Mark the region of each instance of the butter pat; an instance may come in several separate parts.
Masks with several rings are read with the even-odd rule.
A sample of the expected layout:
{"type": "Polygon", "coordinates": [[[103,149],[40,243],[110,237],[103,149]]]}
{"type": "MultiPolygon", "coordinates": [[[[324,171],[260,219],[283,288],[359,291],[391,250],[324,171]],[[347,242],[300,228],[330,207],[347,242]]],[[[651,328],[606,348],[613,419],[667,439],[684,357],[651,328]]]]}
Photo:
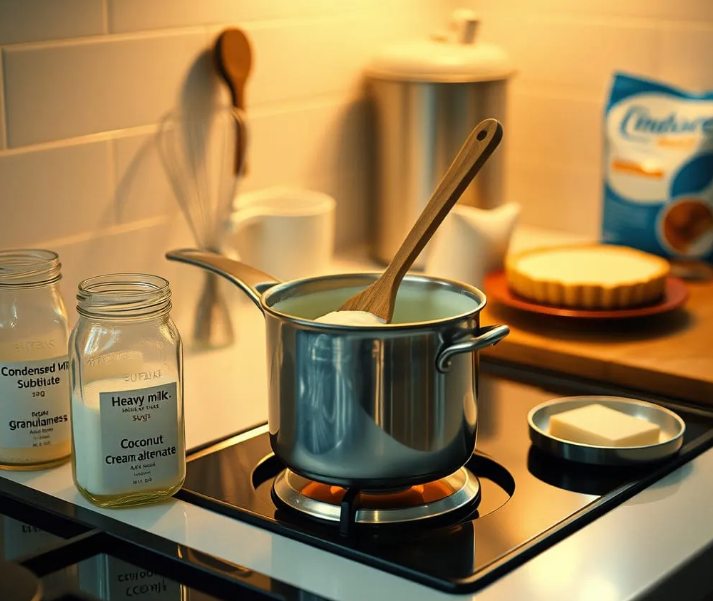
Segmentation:
{"type": "Polygon", "coordinates": [[[549,423],[549,432],[552,436],[573,442],[598,446],[617,447],[640,446],[659,443],[660,427],[646,420],[626,414],[599,404],[593,404],[560,413],[551,417],[549,423]]]}

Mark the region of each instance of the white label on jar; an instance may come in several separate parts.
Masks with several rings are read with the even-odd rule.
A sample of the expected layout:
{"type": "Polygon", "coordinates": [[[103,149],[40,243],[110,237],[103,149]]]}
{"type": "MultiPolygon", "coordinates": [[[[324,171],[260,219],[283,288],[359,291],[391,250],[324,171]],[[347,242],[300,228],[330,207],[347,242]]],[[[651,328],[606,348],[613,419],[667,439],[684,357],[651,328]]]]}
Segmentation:
{"type": "Polygon", "coordinates": [[[180,455],[182,447],[179,443],[177,386],[175,382],[152,387],[100,393],[100,405],[102,460],[102,481],[104,489],[124,489],[131,490],[154,489],[176,480],[179,474],[182,459],[180,455]]]}
{"type": "Polygon", "coordinates": [[[22,448],[41,447],[68,441],[70,437],[69,406],[68,358],[63,356],[35,361],[0,363],[0,447],[9,448],[22,448]]]}

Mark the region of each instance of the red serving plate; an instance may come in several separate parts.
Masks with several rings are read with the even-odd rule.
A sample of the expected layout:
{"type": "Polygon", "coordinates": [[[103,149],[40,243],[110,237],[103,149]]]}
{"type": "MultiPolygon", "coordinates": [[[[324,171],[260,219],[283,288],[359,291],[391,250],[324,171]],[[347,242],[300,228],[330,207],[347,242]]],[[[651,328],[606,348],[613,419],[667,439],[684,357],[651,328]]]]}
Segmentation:
{"type": "Polygon", "coordinates": [[[513,293],[509,287],[505,272],[501,270],[487,275],[484,281],[484,289],[489,300],[493,300],[512,308],[538,314],[560,317],[587,319],[624,319],[657,315],[671,311],[684,305],[689,295],[686,285],[681,279],[673,277],[667,277],[664,295],[658,303],[639,307],[613,310],[597,310],[575,309],[541,304],[527,300],[513,293]]]}

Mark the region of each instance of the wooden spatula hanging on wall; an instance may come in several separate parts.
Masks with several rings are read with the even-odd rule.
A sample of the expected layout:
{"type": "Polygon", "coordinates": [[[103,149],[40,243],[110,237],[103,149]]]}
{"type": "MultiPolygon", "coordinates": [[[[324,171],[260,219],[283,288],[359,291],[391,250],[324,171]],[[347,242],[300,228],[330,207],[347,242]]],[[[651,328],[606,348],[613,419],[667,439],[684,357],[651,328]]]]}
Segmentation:
{"type": "MultiPolygon", "coordinates": [[[[250,42],[242,30],[235,28],[228,28],[223,31],[216,40],[215,49],[216,64],[219,73],[227,83],[231,93],[233,106],[240,110],[245,112],[245,86],[252,67],[252,54],[250,42]]],[[[246,148],[246,137],[245,132],[241,131],[236,143],[235,170],[236,175],[241,172],[241,164],[243,174],[247,172],[245,156],[246,148]]]]}

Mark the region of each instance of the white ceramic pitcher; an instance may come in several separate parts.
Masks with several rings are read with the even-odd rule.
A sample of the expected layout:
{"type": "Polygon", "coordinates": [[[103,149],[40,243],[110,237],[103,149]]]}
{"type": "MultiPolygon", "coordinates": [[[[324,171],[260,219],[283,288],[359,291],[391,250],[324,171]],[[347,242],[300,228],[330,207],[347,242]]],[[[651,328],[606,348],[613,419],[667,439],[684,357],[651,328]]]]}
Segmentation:
{"type": "Polygon", "coordinates": [[[281,280],[292,280],[323,274],[329,267],[333,253],[335,238],[335,220],[336,200],[330,196],[318,191],[287,187],[275,187],[242,194],[237,199],[237,208],[231,216],[226,246],[236,252],[240,260],[281,280]]]}
{"type": "Polygon", "coordinates": [[[456,205],[448,215],[427,247],[425,271],[428,275],[450,279],[470,284],[477,287],[482,287],[484,277],[490,272],[502,267],[521,208],[519,204],[510,202],[489,210],[463,205],[456,205]]]}

